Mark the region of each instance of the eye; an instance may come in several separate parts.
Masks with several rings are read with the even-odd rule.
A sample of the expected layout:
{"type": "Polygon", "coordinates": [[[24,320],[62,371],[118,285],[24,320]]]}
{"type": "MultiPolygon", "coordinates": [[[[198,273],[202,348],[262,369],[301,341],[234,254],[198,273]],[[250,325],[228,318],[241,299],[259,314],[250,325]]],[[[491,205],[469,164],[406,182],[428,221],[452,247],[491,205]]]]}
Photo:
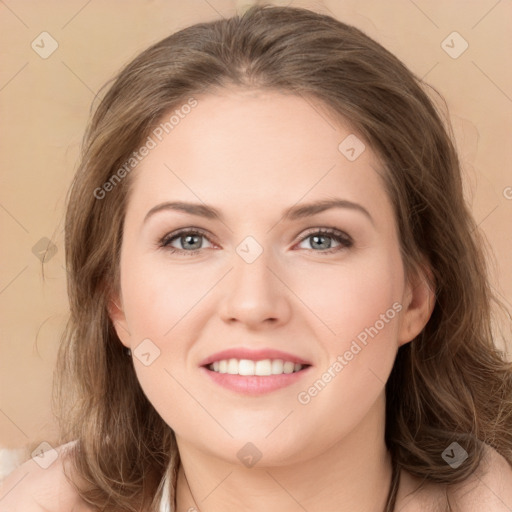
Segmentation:
{"type": "MultiPolygon", "coordinates": [[[[198,228],[186,228],[177,232],[171,233],[162,238],[158,243],[158,247],[162,248],[172,253],[177,253],[191,256],[195,255],[204,249],[202,239],[210,241],[205,232],[198,228]],[[173,245],[178,243],[180,247],[173,245]]],[[[330,254],[350,247],[354,244],[350,236],[343,232],[335,229],[327,228],[329,229],[317,229],[302,238],[299,243],[310,241],[312,248],[306,250],[324,254],[330,254]],[[330,240],[334,240],[339,244],[333,247],[330,240]]]]}
{"type": "Polygon", "coordinates": [[[318,229],[310,233],[302,238],[300,242],[309,241],[312,248],[307,250],[323,254],[330,254],[353,246],[353,241],[350,236],[343,232],[335,229],[318,229]],[[338,242],[339,246],[332,247],[332,242],[328,240],[334,240],[338,242]],[[315,250],[315,248],[319,249],[321,250],[315,250]]]}
{"type": "Polygon", "coordinates": [[[189,228],[167,235],[158,243],[159,247],[164,248],[172,253],[179,253],[189,255],[196,255],[202,248],[203,250],[201,239],[209,240],[205,233],[198,229],[191,230],[189,228]],[[176,241],[181,247],[176,247],[173,245],[176,241]]]}

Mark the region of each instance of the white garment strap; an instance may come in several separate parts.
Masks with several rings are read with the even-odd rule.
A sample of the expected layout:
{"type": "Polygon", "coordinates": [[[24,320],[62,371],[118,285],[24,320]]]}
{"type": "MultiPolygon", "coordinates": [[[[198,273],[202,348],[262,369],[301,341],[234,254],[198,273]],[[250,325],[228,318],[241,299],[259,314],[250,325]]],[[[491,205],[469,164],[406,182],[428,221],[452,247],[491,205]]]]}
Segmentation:
{"type": "Polygon", "coordinates": [[[170,471],[166,470],[165,475],[162,495],[159,507],[159,512],[171,512],[170,495],[170,485],[169,472],[170,471]]]}

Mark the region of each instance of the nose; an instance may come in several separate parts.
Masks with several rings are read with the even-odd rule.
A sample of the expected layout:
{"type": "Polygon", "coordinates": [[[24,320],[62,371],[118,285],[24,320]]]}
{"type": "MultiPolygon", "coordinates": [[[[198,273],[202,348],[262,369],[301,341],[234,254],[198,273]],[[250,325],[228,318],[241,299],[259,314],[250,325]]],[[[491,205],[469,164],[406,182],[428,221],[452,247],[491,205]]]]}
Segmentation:
{"type": "Polygon", "coordinates": [[[288,322],[291,315],[290,291],[282,281],[286,282],[284,276],[280,276],[275,264],[271,264],[265,250],[252,264],[247,262],[236,254],[234,256],[234,267],[227,277],[224,284],[224,290],[219,308],[219,313],[223,321],[230,323],[240,323],[251,329],[256,329],[282,325],[288,322]]]}

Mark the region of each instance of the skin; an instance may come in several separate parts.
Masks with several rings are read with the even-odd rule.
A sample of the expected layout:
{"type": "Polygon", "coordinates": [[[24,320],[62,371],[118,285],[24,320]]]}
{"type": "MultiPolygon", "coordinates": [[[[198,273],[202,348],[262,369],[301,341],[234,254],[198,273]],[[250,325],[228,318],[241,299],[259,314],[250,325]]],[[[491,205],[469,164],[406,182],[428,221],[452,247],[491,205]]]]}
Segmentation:
{"type": "Polygon", "coordinates": [[[394,215],[382,181],[380,164],[369,147],[352,163],[337,149],[341,141],[354,131],[346,124],[336,123],[317,102],[275,92],[228,90],[198,98],[198,105],[142,162],[132,176],[134,182],[126,213],[121,258],[121,290],[110,313],[122,343],[134,352],[143,339],[150,339],[161,353],[148,367],[134,357],[134,367],[145,394],[176,434],[183,465],[178,488],[178,510],[186,510],[195,504],[186,493],[184,474],[201,511],[267,510],[381,510],[388,491],[392,467],[384,444],[385,386],[399,346],[412,340],[426,324],[433,307],[433,293],[422,279],[406,280],[394,215]],[[313,364],[308,375],[293,385],[259,397],[242,396],[214,384],[198,369],[201,360],[219,350],[239,346],[251,348],[271,347],[297,354],[313,364]],[[298,402],[297,393],[308,389],[365,328],[371,326],[396,303],[402,308],[329,384],[306,405],[298,402]],[[372,220],[356,209],[336,208],[294,221],[283,219],[282,210],[296,204],[339,197],[358,204],[368,210],[372,220]],[[164,209],[144,220],[150,209],[169,200],[211,204],[223,213],[224,222],[164,209]],[[201,246],[197,255],[175,254],[157,245],[161,239],[179,229],[196,227],[208,233],[198,240],[173,239],[171,246],[184,251],[201,246]],[[319,228],[335,228],[351,236],[353,246],[345,247],[333,237],[320,242],[320,247],[309,237],[319,228]],[[249,265],[235,249],[249,235],[263,248],[263,253],[249,265]],[[256,467],[246,468],[236,454],[249,441],[263,454],[256,467]]]}
{"type": "MultiPolygon", "coordinates": [[[[506,460],[493,449],[489,448],[483,465],[467,480],[448,489],[443,486],[435,484],[424,485],[418,492],[419,480],[402,470],[400,487],[397,498],[396,510],[400,512],[445,512],[446,508],[446,496],[449,496],[453,512],[509,512],[512,508],[512,469],[506,460]]],[[[64,475],[64,465],[67,473],[72,473],[72,463],[67,450],[69,444],[56,447],[59,457],[46,470],[30,459],[17,468],[0,483],[0,509],[13,512],[98,512],[81,499],[64,475]]],[[[193,501],[188,492],[188,488],[180,487],[181,504],[177,511],[191,511],[193,501]]],[[[87,487],[87,483],[77,476],[72,475],[81,487],[87,487]]],[[[180,469],[179,479],[183,480],[183,473],[180,469]]]]}
{"type": "MultiPolygon", "coordinates": [[[[406,278],[400,258],[395,220],[382,184],[379,164],[369,147],[351,163],[336,148],[352,129],[331,119],[318,103],[276,93],[233,90],[199,99],[199,104],[138,167],[127,213],[121,259],[121,291],[112,298],[111,315],[122,343],[133,350],[147,337],[159,348],[161,355],[147,367],[134,357],[134,366],[145,393],[176,434],[182,461],[178,478],[178,512],[186,512],[196,505],[202,512],[261,511],[381,511],[388,491],[391,470],[384,443],[384,386],[399,346],[412,340],[427,322],[433,307],[434,295],[421,276],[406,278]],[[296,385],[259,397],[243,397],[213,385],[197,368],[200,359],[228,346],[274,347],[300,355],[313,363],[311,374],[296,385]],[[307,406],[298,402],[297,396],[322,374],[364,328],[373,325],[395,300],[402,304],[403,308],[307,406]],[[203,251],[195,256],[173,255],[155,246],[158,239],[180,227],[199,226],[211,233],[218,251],[205,240],[203,251]],[[281,210],[296,203],[341,196],[366,207],[374,219],[374,225],[359,212],[345,209],[332,210],[292,223],[282,221],[281,210]],[[160,212],[142,227],[146,212],[161,202],[177,199],[198,202],[198,198],[219,208],[225,214],[225,224],[176,212],[160,212]],[[325,257],[305,250],[314,246],[311,239],[304,241],[305,233],[329,226],[348,232],[354,240],[353,247],[325,257]],[[234,249],[249,234],[265,248],[263,254],[249,265],[234,249]],[[247,469],[237,457],[237,451],[250,440],[263,454],[256,466],[247,469]]],[[[421,481],[402,470],[396,510],[402,512],[444,511],[447,495],[455,512],[510,512],[512,508],[512,468],[501,455],[489,448],[483,465],[467,481],[448,487],[430,483],[418,490],[421,481]]],[[[46,470],[29,459],[0,483],[0,508],[14,512],[92,512],[63,475],[68,459],[64,445],[57,448],[60,457],[46,470]]]]}

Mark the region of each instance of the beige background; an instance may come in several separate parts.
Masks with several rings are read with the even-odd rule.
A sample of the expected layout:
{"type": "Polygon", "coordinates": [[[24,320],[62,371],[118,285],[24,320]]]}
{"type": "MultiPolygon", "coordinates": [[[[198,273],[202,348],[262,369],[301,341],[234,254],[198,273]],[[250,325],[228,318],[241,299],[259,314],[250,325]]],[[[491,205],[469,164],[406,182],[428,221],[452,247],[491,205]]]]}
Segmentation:
{"type": "MultiPolygon", "coordinates": [[[[55,426],[50,409],[51,381],[59,337],[65,323],[67,307],[62,233],[65,194],[77,163],[78,149],[95,93],[118,69],[148,45],[189,24],[228,16],[251,2],[222,0],[154,1],[75,0],[71,1],[0,0],[0,45],[4,51],[0,73],[0,99],[1,180],[0,196],[1,264],[0,275],[1,345],[0,445],[8,447],[33,447],[43,440],[54,442],[55,426]],[[58,49],[44,60],[30,46],[45,30],[58,42],[58,49]],[[43,266],[37,255],[37,244],[44,244],[44,238],[52,239],[58,252],[43,266]]],[[[402,59],[410,69],[435,87],[446,98],[466,176],[468,201],[496,256],[494,286],[510,306],[512,295],[512,272],[510,267],[512,206],[511,138],[512,112],[512,74],[510,65],[512,2],[491,0],[386,0],[356,0],[305,2],[271,2],[313,8],[360,28],[402,59]],[[470,46],[455,60],[444,51],[441,43],[455,30],[470,46]]],[[[463,41],[456,38],[445,43],[459,50],[463,41]]]]}

